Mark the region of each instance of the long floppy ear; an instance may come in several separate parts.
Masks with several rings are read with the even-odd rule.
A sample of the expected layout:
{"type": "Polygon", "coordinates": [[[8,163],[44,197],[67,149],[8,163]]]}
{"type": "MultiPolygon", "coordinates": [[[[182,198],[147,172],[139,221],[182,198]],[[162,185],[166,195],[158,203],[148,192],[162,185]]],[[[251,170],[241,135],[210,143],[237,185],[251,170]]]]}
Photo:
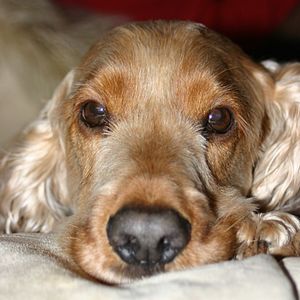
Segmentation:
{"type": "Polygon", "coordinates": [[[55,113],[58,106],[63,99],[70,93],[74,75],[74,71],[71,71],[57,88],[52,98],[36,120],[26,128],[21,137],[20,142],[5,155],[0,162],[0,232],[5,231],[6,233],[17,232],[49,232],[53,227],[55,220],[60,219],[65,215],[70,213],[68,208],[69,202],[66,186],[66,174],[65,157],[62,140],[60,136],[55,113]]]}
{"type": "Polygon", "coordinates": [[[261,203],[263,208],[267,211],[277,209],[295,214],[300,214],[300,194],[299,190],[300,186],[300,63],[289,64],[281,66],[275,63],[268,62],[265,66],[269,69],[274,81],[274,87],[265,87],[267,95],[266,106],[269,119],[269,132],[262,146],[262,151],[254,171],[254,179],[252,193],[261,203]]]}

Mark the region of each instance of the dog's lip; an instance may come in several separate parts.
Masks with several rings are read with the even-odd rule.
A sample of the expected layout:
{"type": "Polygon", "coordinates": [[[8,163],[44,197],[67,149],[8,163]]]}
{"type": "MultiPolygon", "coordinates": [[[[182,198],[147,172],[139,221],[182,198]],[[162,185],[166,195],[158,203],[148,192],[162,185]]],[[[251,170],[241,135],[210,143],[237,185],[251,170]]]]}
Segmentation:
{"type": "Polygon", "coordinates": [[[137,264],[135,265],[129,265],[125,267],[122,272],[123,276],[129,281],[136,280],[140,280],[144,278],[150,277],[166,272],[164,266],[158,264],[154,265],[142,264],[137,264]]]}

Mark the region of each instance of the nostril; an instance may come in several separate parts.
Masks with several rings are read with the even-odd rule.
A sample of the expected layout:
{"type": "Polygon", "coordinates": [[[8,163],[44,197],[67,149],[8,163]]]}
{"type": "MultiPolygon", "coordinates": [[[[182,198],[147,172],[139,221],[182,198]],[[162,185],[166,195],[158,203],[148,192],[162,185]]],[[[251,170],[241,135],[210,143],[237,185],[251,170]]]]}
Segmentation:
{"type": "Polygon", "coordinates": [[[173,259],[176,255],[176,249],[172,247],[171,242],[171,238],[169,237],[163,237],[158,244],[158,250],[161,254],[161,259],[160,259],[162,263],[167,263],[173,260],[173,259]]]}
{"type": "Polygon", "coordinates": [[[169,248],[170,248],[171,243],[170,242],[170,238],[168,237],[163,237],[160,241],[158,245],[161,249],[163,251],[169,248]]]}
{"type": "Polygon", "coordinates": [[[120,238],[115,241],[115,250],[118,254],[125,262],[130,263],[135,263],[136,259],[136,254],[140,247],[139,242],[135,236],[126,234],[124,234],[120,236],[120,238]]]}
{"type": "Polygon", "coordinates": [[[161,257],[160,262],[164,264],[171,262],[177,255],[185,246],[187,242],[186,240],[181,237],[180,238],[180,234],[176,236],[171,236],[163,237],[158,244],[158,250],[161,254],[161,257]]]}

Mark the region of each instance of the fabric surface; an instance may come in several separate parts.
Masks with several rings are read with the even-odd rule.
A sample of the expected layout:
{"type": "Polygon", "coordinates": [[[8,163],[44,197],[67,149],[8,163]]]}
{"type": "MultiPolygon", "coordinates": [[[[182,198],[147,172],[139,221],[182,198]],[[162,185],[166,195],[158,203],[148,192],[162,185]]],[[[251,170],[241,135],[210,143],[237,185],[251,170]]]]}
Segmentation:
{"type": "Polygon", "coordinates": [[[56,240],[56,234],[15,234],[0,236],[0,299],[54,299],[58,300],[63,299],[131,300],[138,299],[144,300],[195,299],[200,300],[221,299],[256,299],[289,300],[297,299],[296,286],[300,287],[300,258],[286,258],[283,263],[283,268],[271,257],[263,255],[250,258],[243,261],[233,261],[203,266],[188,270],[164,274],[145,279],[131,284],[115,287],[104,285],[84,278],[73,271],[74,267],[58,246],[56,240]]]}

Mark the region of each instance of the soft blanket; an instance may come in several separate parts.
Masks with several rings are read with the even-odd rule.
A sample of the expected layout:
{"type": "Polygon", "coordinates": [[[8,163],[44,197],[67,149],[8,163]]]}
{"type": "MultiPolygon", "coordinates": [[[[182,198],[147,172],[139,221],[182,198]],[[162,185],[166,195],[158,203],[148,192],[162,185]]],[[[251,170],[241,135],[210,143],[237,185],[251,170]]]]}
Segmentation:
{"type": "Polygon", "coordinates": [[[272,257],[265,255],[256,256],[242,261],[232,261],[202,266],[187,270],[159,275],[130,284],[117,287],[109,286],[84,278],[74,271],[74,267],[70,261],[64,254],[57,244],[55,234],[14,234],[0,236],[0,299],[32,299],[49,299],[53,300],[68,299],[127,300],[152,300],[187,299],[208,300],[212,299],[221,300],[234,299],[257,300],[261,299],[284,300],[298,299],[298,293],[300,289],[300,258],[287,258],[279,263],[272,257]]]}

